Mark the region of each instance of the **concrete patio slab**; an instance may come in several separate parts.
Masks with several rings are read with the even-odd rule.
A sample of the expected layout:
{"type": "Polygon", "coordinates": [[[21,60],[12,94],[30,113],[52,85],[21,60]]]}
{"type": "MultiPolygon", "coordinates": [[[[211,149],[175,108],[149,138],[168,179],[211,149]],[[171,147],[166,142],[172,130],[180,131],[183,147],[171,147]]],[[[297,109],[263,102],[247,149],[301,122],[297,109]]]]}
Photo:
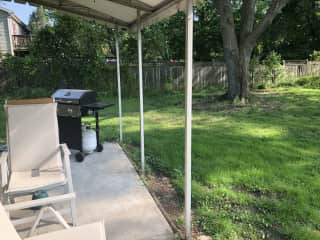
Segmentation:
{"type": "Polygon", "coordinates": [[[125,240],[130,239],[135,240],[158,240],[173,239],[173,234],[169,225],[165,219],[148,191],[140,179],[131,163],[118,144],[112,143],[105,143],[103,153],[95,153],[87,157],[83,163],[72,162],[72,171],[75,190],[77,197],[78,216],[80,224],[84,224],[104,219],[106,225],[107,239],[114,240],[125,240]]]}
{"type": "MultiPolygon", "coordinates": [[[[174,239],[174,235],[169,225],[141,180],[135,170],[132,164],[118,144],[114,143],[105,143],[103,153],[94,153],[86,157],[84,162],[79,163],[72,160],[71,164],[74,186],[77,197],[77,206],[79,225],[105,220],[106,234],[108,240],[169,240],[174,239]]],[[[53,225],[38,228],[38,233],[42,233],[59,229],[61,227],[53,225]]],[[[23,231],[20,233],[24,235],[27,233],[23,231]]]]}

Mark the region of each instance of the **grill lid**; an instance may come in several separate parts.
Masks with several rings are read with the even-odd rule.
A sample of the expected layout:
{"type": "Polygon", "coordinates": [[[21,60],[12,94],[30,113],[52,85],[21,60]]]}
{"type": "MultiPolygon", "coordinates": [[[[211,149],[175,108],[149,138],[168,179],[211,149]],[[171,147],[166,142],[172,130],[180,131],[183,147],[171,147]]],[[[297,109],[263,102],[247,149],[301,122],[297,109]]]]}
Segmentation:
{"type": "Polygon", "coordinates": [[[81,105],[88,104],[96,102],[96,92],[91,90],[68,89],[58,89],[52,96],[58,103],[73,104],[81,105]]]}

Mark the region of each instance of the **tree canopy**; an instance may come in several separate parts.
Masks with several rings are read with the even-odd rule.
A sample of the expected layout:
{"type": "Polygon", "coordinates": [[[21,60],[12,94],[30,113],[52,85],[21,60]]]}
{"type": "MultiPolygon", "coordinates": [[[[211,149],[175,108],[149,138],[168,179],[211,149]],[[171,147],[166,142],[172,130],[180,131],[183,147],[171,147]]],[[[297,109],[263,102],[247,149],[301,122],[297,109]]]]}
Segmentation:
{"type": "MultiPolygon", "coordinates": [[[[320,4],[313,0],[291,0],[288,5],[284,8],[281,14],[275,18],[271,26],[263,35],[259,40],[257,46],[254,50],[254,55],[259,57],[261,61],[272,51],[277,51],[284,59],[307,59],[312,52],[320,49],[320,4]]],[[[177,60],[184,59],[184,36],[185,30],[184,13],[178,12],[177,14],[168,19],[144,29],[143,32],[143,44],[144,62],[177,60]]],[[[219,61],[223,60],[223,49],[219,16],[215,7],[217,0],[200,0],[196,2],[194,10],[195,14],[194,35],[194,57],[196,61],[219,61]]],[[[40,7],[31,15],[29,26],[35,31],[42,29],[49,24],[54,25],[59,28],[62,22],[62,17],[57,14],[48,12],[40,7]]],[[[122,58],[124,62],[136,62],[136,49],[135,34],[123,32],[120,37],[122,58]]],[[[89,24],[86,31],[90,29],[89,34],[82,34],[81,39],[90,39],[94,35],[103,37],[109,47],[108,54],[113,52],[113,32],[104,27],[105,34],[101,32],[102,28],[98,28],[99,24],[89,24]]],[[[73,17],[68,17],[72,23],[74,20],[73,26],[64,26],[67,28],[65,37],[67,43],[75,45],[77,41],[70,42],[69,37],[75,33],[73,28],[77,27],[80,33],[82,27],[74,26],[81,23],[84,27],[88,21],[73,17]]],[[[232,0],[236,34],[240,35],[241,16],[241,7],[242,1],[238,0],[232,0]]],[[[270,1],[256,0],[256,8],[255,13],[257,21],[261,19],[268,8],[270,1]]]]}
{"type": "Polygon", "coordinates": [[[32,32],[35,33],[42,29],[48,25],[49,25],[49,15],[47,11],[41,6],[40,6],[30,15],[29,24],[29,26],[32,32]]]}
{"type": "MultiPolygon", "coordinates": [[[[31,15],[29,25],[33,32],[32,43],[30,47],[30,55],[22,59],[18,57],[10,62],[12,79],[19,82],[27,81],[30,86],[44,86],[51,89],[58,87],[84,87],[97,89],[101,88],[106,89],[106,73],[111,66],[107,64],[107,59],[115,57],[114,36],[113,30],[97,23],[76,17],[66,16],[54,11],[48,11],[40,7],[31,15]]],[[[276,16],[270,27],[261,35],[252,51],[255,62],[260,63],[268,62],[269,56],[277,56],[277,59],[319,59],[320,41],[320,4],[313,0],[291,0],[287,6],[282,9],[282,13],[276,16]]],[[[183,12],[179,12],[170,18],[149,27],[143,29],[143,54],[144,62],[159,62],[180,61],[184,59],[185,50],[185,16],[183,12]]],[[[197,0],[194,9],[194,61],[224,61],[224,48],[219,13],[216,7],[219,0],[197,0]]],[[[241,34],[241,18],[242,4],[246,2],[255,2],[255,22],[258,23],[262,20],[268,9],[272,0],[249,0],[245,1],[237,0],[230,0],[232,14],[234,18],[235,32],[237,39],[241,34]]],[[[137,62],[137,50],[136,33],[120,32],[120,48],[121,60],[124,65],[137,62]]]]}

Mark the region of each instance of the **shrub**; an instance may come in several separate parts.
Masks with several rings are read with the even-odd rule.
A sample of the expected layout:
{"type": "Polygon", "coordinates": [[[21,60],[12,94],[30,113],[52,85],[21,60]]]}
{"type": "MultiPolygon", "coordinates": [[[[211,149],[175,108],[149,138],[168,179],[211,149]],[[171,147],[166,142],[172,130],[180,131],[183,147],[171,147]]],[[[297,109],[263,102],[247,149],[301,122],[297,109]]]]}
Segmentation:
{"type": "Polygon", "coordinates": [[[281,55],[277,53],[274,51],[273,51],[264,59],[263,64],[265,67],[263,71],[264,71],[264,75],[265,77],[267,82],[275,83],[284,80],[286,77],[286,73],[284,68],[281,63],[281,55]]]}
{"type": "Polygon", "coordinates": [[[278,87],[292,87],[297,86],[305,88],[318,89],[320,89],[320,76],[304,76],[306,77],[294,78],[290,78],[276,85],[278,87]]]}
{"type": "Polygon", "coordinates": [[[172,82],[168,82],[164,84],[164,92],[167,93],[172,93],[174,91],[174,87],[172,82]]]}
{"type": "Polygon", "coordinates": [[[318,51],[314,50],[312,54],[310,54],[310,60],[315,61],[320,61],[320,51],[318,51]]]}
{"type": "Polygon", "coordinates": [[[258,57],[253,57],[253,58],[250,65],[250,70],[252,78],[251,86],[259,89],[263,89],[271,86],[275,84],[276,83],[282,82],[287,76],[286,71],[282,64],[281,57],[281,55],[273,51],[261,62],[260,62],[258,57]]]}

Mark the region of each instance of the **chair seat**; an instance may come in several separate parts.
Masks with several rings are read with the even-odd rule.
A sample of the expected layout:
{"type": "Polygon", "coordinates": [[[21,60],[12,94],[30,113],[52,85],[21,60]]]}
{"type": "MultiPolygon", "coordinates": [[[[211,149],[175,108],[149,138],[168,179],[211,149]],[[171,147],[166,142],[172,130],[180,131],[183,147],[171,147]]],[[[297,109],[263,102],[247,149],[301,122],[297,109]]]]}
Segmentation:
{"type": "Polygon", "coordinates": [[[65,174],[61,171],[54,171],[42,172],[41,171],[40,176],[34,177],[32,177],[31,171],[27,171],[23,172],[12,172],[10,177],[10,181],[7,192],[5,193],[12,194],[22,194],[31,193],[38,190],[49,189],[62,185],[66,184],[67,180],[65,174]]]}
{"type": "Polygon", "coordinates": [[[54,232],[31,237],[29,238],[24,239],[26,240],[78,240],[106,240],[106,237],[105,230],[103,222],[98,222],[90,224],[81,226],[54,232]]]}

